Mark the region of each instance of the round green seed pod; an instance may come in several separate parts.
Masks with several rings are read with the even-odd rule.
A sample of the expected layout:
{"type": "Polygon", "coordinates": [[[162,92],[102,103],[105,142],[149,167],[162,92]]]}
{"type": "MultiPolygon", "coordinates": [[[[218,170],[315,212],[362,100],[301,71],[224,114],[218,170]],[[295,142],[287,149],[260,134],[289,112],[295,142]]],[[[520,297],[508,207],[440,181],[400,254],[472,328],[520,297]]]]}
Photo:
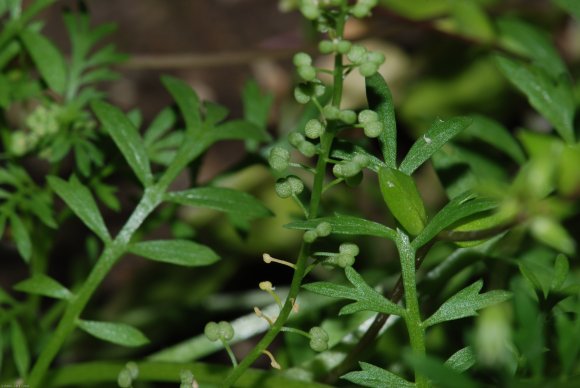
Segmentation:
{"type": "Polygon", "coordinates": [[[326,119],[329,120],[334,120],[338,119],[340,113],[340,109],[334,106],[330,105],[326,105],[323,109],[323,113],[326,119]]]}
{"type": "Polygon", "coordinates": [[[132,386],[132,379],[130,371],[125,368],[120,371],[118,375],[117,382],[118,386],[122,388],[128,388],[132,386]]]}
{"type": "Polygon", "coordinates": [[[194,374],[189,370],[184,369],[180,371],[180,379],[182,384],[189,384],[189,386],[190,388],[192,384],[194,379],[194,374]]]}
{"type": "Polygon", "coordinates": [[[365,55],[367,51],[365,47],[361,45],[357,44],[353,44],[350,49],[347,55],[348,59],[353,63],[357,64],[361,62],[365,59],[365,55]]]}
{"type": "Polygon", "coordinates": [[[304,142],[305,140],[304,136],[302,134],[298,132],[291,132],[288,136],[288,140],[289,142],[292,146],[297,148],[300,144],[304,142]]]}
{"type": "Polygon", "coordinates": [[[310,343],[310,347],[314,350],[320,352],[324,351],[328,349],[328,343],[329,337],[325,330],[320,327],[316,327],[311,328],[309,332],[310,338],[311,338],[310,343]]]}
{"type": "Polygon", "coordinates": [[[289,182],[285,179],[279,179],[275,184],[275,191],[277,195],[281,198],[289,198],[292,194],[292,188],[289,182]]]}
{"type": "Polygon", "coordinates": [[[320,11],[317,6],[318,5],[312,4],[305,4],[300,7],[300,9],[301,13],[308,19],[312,20],[316,20],[320,15],[320,11]]]}
{"type": "Polygon", "coordinates": [[[378,70],[378,66],[376,63],[372,62],[365,62],[360,65],[359,69],[359,73],[364,77],[369,77],[375,74],[378,70]]]}
{"type": "Polygon", "coordinates": [[[220,321],[218,324],[219,328],[219,332],[220,338],[224,339],[224,340],[228,341],[232,339],[235,333],[233,327],[229,322],[225,321],[220,321]]]}
{"type": "Polygon", "coordinates": [[[217,323],[212,321],[207,323],[204,329],[204,333],[207,338],[211,341],[214,342],[218,340],[220,335],[220,332],[219,327],[217,323]]]}
{"type": "Polygon", "coordinates": [[[316,226],[315,230],[316,232],[319,237],[325,237],[329,235],[332,231],[332,227],[330,223],[326,222],[321,222],[316,226]]]}
{"type": "Polygon", "coordinates": [[[350,50],[352,46],[352,44],[350,41],[344,40],[340,40],[336,45],[336,49],[338,53],[343,54],[347,54],[350,50]]]}
{"type": "Polygon", "coordinates": [[[374,63],[377,65],[380,65],[385,62],[385,57],[383,53],[372,51],[374,52],[368,52],[366,56],[367,61],[374,63]]]}
{"type": "Polygon", "coordinates": [[[303,240],[308,243],[313,243],[317,238],[318,236],[315,230],[309,230],[305,232],[303,236],[303,240]]]}
{"type": "Polygon", "coordinates": [[[306,53],[302,52],[299,52],[294,55],[293,59],[293,63],[296,67],[305,66],[310,66],[312,63],[312,59],[310,55],[306,53]]]}
{"type": "Polygon", "coordinates": [[[356,121],[357,117],[355,112],[351,110],[341,110],[339,114],[339,119],[347,124],[354,124],[356,121]]]}
{"type": "Polygon", "coordinates": [[[366,168],[369,164],[370,162],[369,157],[363,154],[358,154],[353,157],[352,162],[354,163],[362,169],[362,168],[366,168]]]}
{"type": "Polygon", "coordinates": [[[335,165],[333,168],[333,174],[338,178],[348,178],[354,176],[360,172],[360,167],[356,164],[352,162],[348,161],[344,161],[335,165]]]}
{"type": "Polygon", "coordinates": [[[270,151],[268,159],[269,165],[275,170],[280,172],[285,170],[288,168],[290,159],[290,152],[284,148],[280,147],[273,147],[270,151]]]}
{"type": "Polygon", "coordinates": [[[323,83],[315,83],[313,88],[313,92],[314,96],[319,97],[325,94],[326,88],[323,83]]]}
{"type": "Polygon", "coordinates": [[[311,139],[316,139],[318,138],[324,133],[325,129],[324,125],[317,119],[311,119],[306,123],[305,128],[305,136],[311,139]]]}
{"type": "Polygon", "coordinates": [[[311,99],[310,91],[308,89],[308,84],[301,84],[294,88],[294,97],[298,103],[303,104],[304,104],[308,103],[311,99]]]}
{"type": "Polygon", "coordinates": [[[305,140],[298,145],[298,151],[307,157],[312,157],[316,154],[317,150],[315,145],[305,140]]]}
{"type": "Polygon", "coordinates": [[[304,189],[304,184],[301,180],[301,179],[295,176],[289,176],[286,181],[287,181],[290,186],[292,193],[293,194],[297,195],[301,193],[304,189]]]}
{"type": "Polygon", "coordinates": [[[379,136],[383,129],[383,124],[379,121],[375,121],[377,122],[373,122],[365,124],[363,128],[365,135],[370,138],[375,138],[379,136]]]}
{"type": "Polygon", "coordinates": [[[360,111],[358,115],[358,120],[361,124],[365,124],[370,122],[374,122],[379,120],[378,114],[374,111],[367,109],[360,111]]]}
{"type": "Polygon", "coordinates": [[[132,379],[137,379],[139,375],[139,369],[137,363],[131,361],[126,364],[125,369],[129,371],[131,375],[132,379]]]}
{"type": "Polygon", "coordinates": [[[358,255],[360,251],[358,245],[357,245],[353,243],[342,243],[339,247],[339,252],[342,254],[347,254],[351,256],[356,256],[358,255]]]}
{"type": "Polygon", "coordinates": [[[305,80],[307,81],[311,81],[315,79],[316,77],[316,70],[313,66],[307,65],[302,65],[304,66],[299,66],[297,67],[297,71],[300,77],[305,80]]]}
{"type": "Polygon", "coordinates": [[[323,40],[319,43],[318,47],[319,51],[323,54],[329,54],[335,51],[335,43],[329,40],[323,40]]]}
{"type": "Polygon", "coordinates": [[[354,256],[347,254],[342,253],[338,255],[337,256],[337,260],[336,258],[337,265],[341,267],[341,268],[345,268],[354,264],[355,260],[354,256]]]}

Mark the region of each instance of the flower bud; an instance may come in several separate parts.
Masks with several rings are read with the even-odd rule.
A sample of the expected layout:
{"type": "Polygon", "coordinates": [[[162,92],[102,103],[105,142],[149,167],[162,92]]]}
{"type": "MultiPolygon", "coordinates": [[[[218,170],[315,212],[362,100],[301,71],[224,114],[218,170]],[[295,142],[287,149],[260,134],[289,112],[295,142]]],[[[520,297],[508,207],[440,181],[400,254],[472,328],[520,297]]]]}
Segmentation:
{"type": "Polygon", "coordinates": [[[320,137],[324,132],[325,131],[325,127],[323,125],[319,120],[315,119],[311,119],[306,123],[305,130],[306,137],[310,138],[311,139],[316,139],[320,137]]]}

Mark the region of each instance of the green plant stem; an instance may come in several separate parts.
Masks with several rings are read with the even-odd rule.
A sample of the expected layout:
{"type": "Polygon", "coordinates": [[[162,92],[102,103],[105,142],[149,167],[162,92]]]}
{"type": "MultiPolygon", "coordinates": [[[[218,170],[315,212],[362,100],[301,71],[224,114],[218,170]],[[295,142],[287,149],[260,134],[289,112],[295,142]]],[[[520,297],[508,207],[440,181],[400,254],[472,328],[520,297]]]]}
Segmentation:
{"type": "Polygon", "coordinates": [[[42,351],[31,372],[27,383],[34,388],[40,386],[48,369],[68,336],[72,331],[84,308],[99,285],[126,250],[134,233],[146,219],[161,202],[165,187],[155,186],[145,190],[143,197],[124,226],[113,241],[107,244],[103,252],[86,280],[71,301],[64,313],[57,327],[42,351]]]}
{"type": "MultiPolygon", "coordinates": [[[[426,353],[425,342],[425,330],[423,326],[420,311],[417,291],[415,255],[415,252],[409,243],[408,237],[400,233],[396,242],[400,257],[406,308],[405,320],[412,348],[415,356],[423,357],[426,353]]],[[[418,388],[425,388],[429,386],[428,380],[422,375],[415,371],[415,383],[418,388]]]]}

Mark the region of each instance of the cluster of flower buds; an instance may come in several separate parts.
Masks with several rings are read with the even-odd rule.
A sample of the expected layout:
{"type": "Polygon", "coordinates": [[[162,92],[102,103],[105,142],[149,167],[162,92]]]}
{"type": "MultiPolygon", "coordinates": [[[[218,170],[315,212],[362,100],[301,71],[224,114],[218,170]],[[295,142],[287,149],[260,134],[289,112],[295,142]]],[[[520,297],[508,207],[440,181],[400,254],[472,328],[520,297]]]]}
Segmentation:
{"type": "Polygon", "coordinates": [[[356,244],[352,243],[344,243],[339,246],[339,252],[335,255],[330,257],[325,263],[337,265],[342,268],[345,268],[353,265],[355,261],[355,257],[359,254],[359,248],[356,244]]]}
{"type": "Polygon", "coordinates": [[[352,64],[358,67],[359,72],[362,76],[367,77],[374,75],[378,70],[381,64],[385,62],[385,56],[381,53],[367,50],[364,46],[358,44],[354,44],[347,53],[347,57],[352,64]]]}
{"type": "Polygon", "coordinates": [[[317,152],[317,146],[305,139],[304,135],[298,132],[291,132],[288,138],[289,143],[294,147],[302,154],[307,157],[313,157],[317,152]]]}
{"type": "Polygon", "coordinates": [[[364,132],[367,137],[372,138],[378,137],[385,127],[383,125],[379,118],[378,114],[374,111],[370,110],[362,110],[358,116],[358,120],[360,124],[363,128],[364,132]]]}
{"type": "Polygon", "coordinates": [[[277,195],[281,198],[287,198],[298,195],[304,190],[304,185],[302,181],[297,177],[293,175],[289,176],[278,180],[275,185],[275,190],[277,195]]]}

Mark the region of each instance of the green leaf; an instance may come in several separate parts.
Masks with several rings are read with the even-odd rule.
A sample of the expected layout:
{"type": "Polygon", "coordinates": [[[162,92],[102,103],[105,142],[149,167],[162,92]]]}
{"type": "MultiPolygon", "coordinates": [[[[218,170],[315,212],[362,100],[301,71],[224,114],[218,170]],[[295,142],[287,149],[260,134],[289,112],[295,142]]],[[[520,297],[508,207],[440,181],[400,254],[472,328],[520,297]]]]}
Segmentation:
{"type": "Polygon", "coordinates": [[[31,277],[18,283],[13,287],[15,290],[33,294],[36,294],[58,299],[70,299],[72,296],[71,292],[65,287],[55,280],[43,274],[35,274],[31,277]]]}
{"type": "Polygon", "coordinates": [[[360,362],[359,364],[363,371],[358,371],[350,372],[340,377],[340,378],[365,387],[382,388],[386,387],[409,388],[415,387],[415,384],[410,382],[391,372],[368,363],[360,362]]]}
{"type": "Polygon", "coordinates": [[[232,120],[220,125],[217,127],[204,133],[204,138],[209,144],[223,140],[246,140],[265,141],[269,139],[269,135],[259,127],[249,122],[242,120],[232,120]]]}
{"type": "Polygon", "coordinates": [[[417,250],[439,234],[438,233],[444,230],[451,225],[461,220],[479,213],[485,212],[493,209],[497,207],[498,203],[492,199],[478,198],[472,193],[467,192],[454,198],[442,209],[438,212],[421,232],[412,242],[412,246],[417,250]]]}
{"type": "Polygon", "coordinates": [[[28,372],[30,364],[30,354],[26,337],[20,325],[16,320],[11,320],[11,343],[14,361],[16,366],[16,368],[20,377],[25,377],[28,372]]]}
{"type": "Polygon", "coordinates": [[[155,240],[153,241],[146,241],[131,245],[129,249],[130,252],[144,257],[151,260],[185,266],[202,266],[209,265],[219,260],[219,256],[212,250],[208,247],[188,240],[155,240]]]}
{"type": "Polygon", "coordinates": [[[245,83],[242,93],[242,98],[245,120],[254,124],[260,128],[266,128],[268,117],[273,100],[273,95],[269,93],[265,94],[262,94],[258,85],[253,79],[245,83]]]}
{"type": "Polygon", "coordinates": [[[132,124],[122,111],[111,105],[101,101],[94,101],[91,105],[94,112],[105,129],[109,134],[140,181],[145,187],[150,186],[153,182],[153,176],[151,172],[149,162],[143,142],[137,129],[132,124]]]}
{"type": "Polygon", "coordinates": [[[473,366],[474,366],[477,360],[477,356],[471,347],[466,347],[461,349],[452,355],[445,363],[445,365],[458,372],[464,372],[473,366]]]}
{"type": "Polygon", "coordinates": [[[454,0],[450,2],[453,18],[458,32],[468,38],[475,39],[484,43],[491,43],[495,37],[494,28],[482,5],[475,1],[454,0]]]}
{"type": "Polygon", "coordinates": [[[26,28],[20,33],[20,37],[23,43],[33,60],[41,75],[51,89],[62,96],[65,92],[67,79],[67,69],[62,55],[52,42],[41,34],[26,28]]]}
{"type": "Polygon", "coordinates": [[[83,222],[88,228],[96,234],[104,241],[110,241],[110,236],[100,212],[94,199],[88,188],[81,184],[79,180],[73,175],[68,182],[56,176],[49,176],[47,179],[49,185],[67,205],[83,222]]]}
{"type": "Polygon", "coordinates": [[[142,332],[135,328],[126,324],[106,322],[82,320],[78,320],[77,325],[80,329],[93,336],[102,340],[123,346],[132,347],[137,347],[147,344],[149,341],[142,332]]]}
{"type": "Polygon", "coordinates": [[[533,25],[527,23],[518,18],[501,18],[497,21],[497,25],[500,36],[500,43],[511,51],[515,52],[523,56],[533,59],[533,64],[540,67],[553,77],[557,79],[560,75],[568,73],[566,67],[557,50],[552,42],[550,35],[533,25]]]}
{"type": "Polygon", "coordinates": [[[405,360],[411,365],[416,372],[421,374],[428,378],[434,384],[432,386],[450,388],[474,388],[479,386],[465,374],[455,370],[438,359],[427,356],[420,356],[409,352],[404,355],[405,360]]]}
{"type": "Polygon", "coordinates": [[[551,0],[555,3],[572,15],[578,19],[580,19],[580,3],[577,2],[577,0],[551,0]]]}
{"type": "Polygon", "coordinates": [[[165,108],[157,115],[153,121],[149,126],[145,132],[143,138],[144,143],[146,147],[150,147],[166,133],[171,127],[175,125],[176,120],[176,116],[172,109],[168,108],[165,108]]]}
{"type": "Polygon", "coordinates": [[[569,272],[569,262],[566,256],[559,254],[556,258],[554,265],[554,273],[551,284],[550,288],[553,290],[559,290],[564,284],[569,272]]]}
{"type": "Polygon", "coordinates": [[[431,326],[442,322],[454,320],[477,315],[477,310],[508,300],[511,296],[510,292],[502,290],[495,290],[480,294],[479,293],[483,286],[483,281],[480,280],[460,291],[445,302],[441,306],[433,315],[423,322],[424,327],[431,326]]]}
{"type": "Polygon", "coordinates": [[[9,217],[13,238],[17,248],[18,252],[25,262],[29,264],[32,254],[32,243],[30,235],[27,229],[22,221],[20,217],[15,214],[11,214],[9,217]]]}
{"type": "Polygon", "coordinates": [[[201,124],[200,103],[199,98],[193,89],[186,83],[176,78],[169,76],[162,76],[161,80],[165,87],[170,93],[177,104],[183,116],[188,132],[196,132],[201,130],[201,124]]]}
{"type": "Polygon", "coordinates": [[[291,229],[308,230],[316,228],[316,226],[322,222],[328,222],[332,228],[332,233],[336,234],[373,236],[377,237],[386,238],[393,240],[396,238],[396,234],[394,230],[382,224],[361,218],[350,216],[337,215],[333,217],[325,217],[309,220],[293,222],[285,225],[285,227],[291,229]]]}
{"type": "Polygon", "coordinates": [[[271,212],[258,200],[250,194],[227,188],[211,187],[200,187],[178,192],[167,193],[165,199],[169,201],[183,205],[213,209],[232,214],[250,220],[257,218],[270,216],[271,212]]]}
{"type": "Polygon", "coordinates": [[[387,166],[391,168],[396,168],[397,148],[397,132],[394,107],[391,93],[386,82],[382,76],[377,72],[373,76],[365,78],[366,86],[366,92],[369,108],[377,113],[384,129],[379,136],[379,139],[384,160],[387,166]]]}
{"type": "Polygon", "coordinates": [[[413,145],[399,166],[399,170],[405,174],[410,175],[426,161],[447,142],[466,128],[472,123],[472,119],[468,117],[457,117],[446,120],[436,120],[427,131],[424,135],[419,138],[413,145]]]}
{"type": "Polygon", "coordinates": [[[304,285],[303,287],[312,292],[330,297],[355,300],[355,302],[345,306],[339,312],[340,315],[353,313],[363,311],[371,311],[401,316],[405,316],[405,310],[400,306],[383,297],[381,294],[369,286],[360,275],[351,267],[345,267],[345,273],[347,278],[354,288],[334,284],[327,282],[317,282],[304,285]]]}
{"type": "Polygon", "coordinates": [[[576,311],[572,314],[569,315],[564,313],[555,314],[555,327],[557,335],[556,343],[558,354],[562,368],[562,374],[570,376],[578,363],[577,360],[580,353],[580,342],[572,339],[580,337],[580,316],[578,304],[576,302],[576,311]]]}
{"type": "Polygon", "coordinates": [[[379,182],[382,195],[385,202],[391,213],[408,232],[413,235],[419,234],[423,229],[427,221],[427,217],[424,205],[416,186],[413,178],[395,169],[384,167],[379,170],[379,182]]]}
{"type": "Polygon", "coordinates": [[[575,111],[575,102],[570,82],[564,77],[552,78],[544,69],[539,67],[518,62],[501,56],[497,56],[496,61],[501,71],[508,79],[511,83],[527,96],[529,103],[553,125],[555,129],[566,142],[570,143],[574,143],[574,131],[573,122],[575,111]]]}
{"type": "Polygon", "coordinates": [[[506,128],[496,121],[480,115],[474,115],[476,116],[471,116],[473,120],[472,124],[464,131],[463,135],[471,136],[481,140],[493,146],[506,154],[519,164],[523,164],[526,159],[525,155],[519,144],[506,128]]]}
{"type": "Polygon", "coordinates": [[[576,242],[567,229],[560,223],[558,221],[548,217],[540,216],[534,218],[531,222],[530,229],[531,233],[536,239],[549,246],[559,251],[568,255],[573,256],[576,250],[576,242]]]}
{"type": "Polygon", "coordinates": [[[363,148],[346,141],[340,139],[336,139],[333,145],[331,152],[331,157],[337,159],[351,161],[357,155],[363,155],[369,160],[369,164],[366,168],[370,170],[378,173],[379,169],[387,165],[378,158],[363,148]]]}

